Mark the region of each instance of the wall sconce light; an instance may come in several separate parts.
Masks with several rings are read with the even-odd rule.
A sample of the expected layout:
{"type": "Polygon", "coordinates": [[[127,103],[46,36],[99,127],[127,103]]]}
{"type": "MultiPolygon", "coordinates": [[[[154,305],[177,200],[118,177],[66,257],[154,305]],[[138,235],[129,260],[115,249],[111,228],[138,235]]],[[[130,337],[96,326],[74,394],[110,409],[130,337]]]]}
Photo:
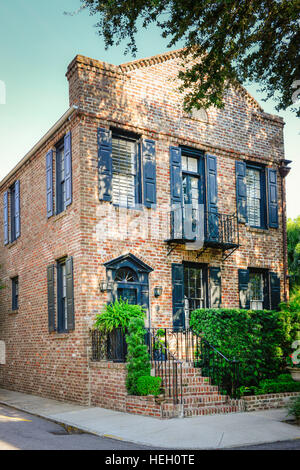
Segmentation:
{"type": "Polygon", "coordinates": [[[106,280],[101,280],[99,284],[100,290],[101,292],[105,292],[113,290],[112,289],[112,282],[110,282],[106,280]]]}
{"type": "Polygon", "coordinates": [[[163,288],[160,286],[156,287],[154,289],[154,295],[156,298],[161,296],[162,294],[163,288]]]}
{"type": "Polygon", "coordinates": [[[279,172],[282,178],[285,178],[289,173],[291,169],[288,165],[293,162],[289,160],[281,160],[281,166],[279,168],[279,172]]]}

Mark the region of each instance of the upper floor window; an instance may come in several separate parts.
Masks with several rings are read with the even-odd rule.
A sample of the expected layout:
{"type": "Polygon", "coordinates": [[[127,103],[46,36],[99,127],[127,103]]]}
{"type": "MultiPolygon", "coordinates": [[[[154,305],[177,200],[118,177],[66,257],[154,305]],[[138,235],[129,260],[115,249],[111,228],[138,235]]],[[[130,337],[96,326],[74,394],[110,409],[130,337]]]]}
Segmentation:
{"type": "Polygon", "coordinates": [[[118,135],[113,133],[112,136],[112,202],[117,205],[125,207],[134,207],[141,202],[140,187],[140,155],[139,144],[135,139],[118,135]]]}
{"type": "Polygon", "coordinates": [[[265,173],[263,168],[255,167],[247,164],[246,171],[246,177],[247,199],[247,212],[248,222],[250,226],[261,228],[264,228],[266,224],[265,218],[266,210],[265,179],[265,173]]]}
{"type": "Polygon", "coordinates": [[[62,143],[56,147],[56,213],[58,214],[66,209],[66,196],[65,173],[65,168],[64,147],[64,143],[62,143]]]}
{"type": "Polygon", "coordinates": [[[125,131],[111,130],[103,128],[98,128],[98,176],[99,200],[111,202],[116,205],[131,208],[143,203],[146,207],[151,208],[156,205],[156,144],[154,140],[140,138],[134,134],[125,131]]]}
{"type": "Polygon", "coordinates": [[[72,202],[72,157],[71,136],[71,132],[69,132],[64,136],[63,140],[56,145],[55,150],[48,150],[46,157],[46,188],[47,210],[47,216],[48,218],[54,215],[54,213],[58,214],[64,211],[72,202]],[[56,211],[54,211],[54,199],[56,203],[56,211]],[[54,169],[54,160],[55,162],[55,172],[54,169]]]}
{"type": "Polygon", "coordinates": [[[4,194],[4,245],[13,242],[20,236],[20,182],[18,179],[4,194]]]}

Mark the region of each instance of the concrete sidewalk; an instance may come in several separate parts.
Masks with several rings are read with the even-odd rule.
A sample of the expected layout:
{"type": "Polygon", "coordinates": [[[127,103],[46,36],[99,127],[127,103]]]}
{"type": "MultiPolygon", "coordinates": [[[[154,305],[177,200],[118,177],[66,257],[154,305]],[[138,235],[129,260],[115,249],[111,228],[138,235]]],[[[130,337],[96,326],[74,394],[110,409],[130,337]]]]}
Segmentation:
{"type": "Polygon", "coordinates": [[[118,412],[96,407],[87,407],[21,393],[0,389],[0,403],[10,406],[64,425],[71,426],[93,434],[164,449],[217,449],[296,439],[300,439],[300,427],[285,423],[287,413],[285,409],[260,412],[240,413],[235,413],[224,415],[214,415],[189,418],[164,420],[118,412]]]}

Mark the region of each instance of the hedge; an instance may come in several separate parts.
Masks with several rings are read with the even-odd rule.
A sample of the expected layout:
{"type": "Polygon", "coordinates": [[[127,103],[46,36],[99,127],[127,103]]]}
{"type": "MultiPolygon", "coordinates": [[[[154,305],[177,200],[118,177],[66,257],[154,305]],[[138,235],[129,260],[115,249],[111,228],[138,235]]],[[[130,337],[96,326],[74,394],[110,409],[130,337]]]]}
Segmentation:
{"type": "Polygon", "coordinates": [[[239,360],[240,385],[246,387],[257,386],[261,380],[275,378],[285,370],[287,356],[291,353],[290,346],[297,330],[295,326],[295,316],[288,311],[253,311],[237,309],[198,309],[191,313],[190,326],[197,334],[203,334],[204,338],[229,359],[235,359],[239,360]]]}

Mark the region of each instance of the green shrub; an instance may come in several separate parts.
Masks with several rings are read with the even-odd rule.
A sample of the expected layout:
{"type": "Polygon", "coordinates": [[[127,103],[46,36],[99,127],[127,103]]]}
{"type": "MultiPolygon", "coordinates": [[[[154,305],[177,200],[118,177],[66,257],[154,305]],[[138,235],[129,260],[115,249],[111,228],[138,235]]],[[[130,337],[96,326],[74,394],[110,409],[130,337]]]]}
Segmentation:
{"type": "Polygon", "coordinates": [[[284,380],[279,378],[275,379],[266,379],[260,382],[258,387],[255,388],[254,394],[257,395],[272,393],[276,393],[295,392],[300,391],[300,382],[295,382],[292,378],[287,375],[284,380]]]}
{"type": "Polygon", "coordinates": [[[139,318],[143,319],[145,315],[145,311],[141,306],[137,305],[132,305],[122,299],[120,299],[108,305],[106,305],[104,311],[96,316],[96,320],[94,325],[96,329],[103,331],[109,332],[116,328],[122,328],[124,332],[128,328],[130,320],[133,318],[139,318]]]}
{"type": "Polygon", "coordinates": [[[161,390],[161,377],[146,376],[142,376],[138,378],[137,383],[137,394],[143,396],[149,395],[153,395],[157,396],[160,394],[161,390]]]}
{"type": "Polygon", "coordinates": [[[288,415],[294,415],[297,421],[299,421],[300,419],[300,394],[299,396],[292,400],[288,410],[288,415]]]}
{"type": "Polygon", "coordinates": [[[236,359],[240,362],[239,369],[239,381],[241,386],[246,388],[258,386],[261,380],[275,378],[284,371],[286,358],[290,351],[291,344],[296,334],[296,328],[291,324],[295,314],[290,311],[255,311],[236,309],[199,309],[191,313],[190,326],[195,332],[204,336],[207,341],[229,359],[236,359]]]}
{"type": "Polygon", "coordinates": [[[144,321],[141,317],[132,318],[128,326],[128,333],[126,334],[127,350],[127,370],[128,372],[126,382],[126,386],[128,393],[134,395],[138,394],[137,387],[138,379],[143,376],[150,376],[151,367],[150,364],[150,358],[148,353],[148,349],[145,343],[145,337],[146,331],[144,327],[144,321]]]}

